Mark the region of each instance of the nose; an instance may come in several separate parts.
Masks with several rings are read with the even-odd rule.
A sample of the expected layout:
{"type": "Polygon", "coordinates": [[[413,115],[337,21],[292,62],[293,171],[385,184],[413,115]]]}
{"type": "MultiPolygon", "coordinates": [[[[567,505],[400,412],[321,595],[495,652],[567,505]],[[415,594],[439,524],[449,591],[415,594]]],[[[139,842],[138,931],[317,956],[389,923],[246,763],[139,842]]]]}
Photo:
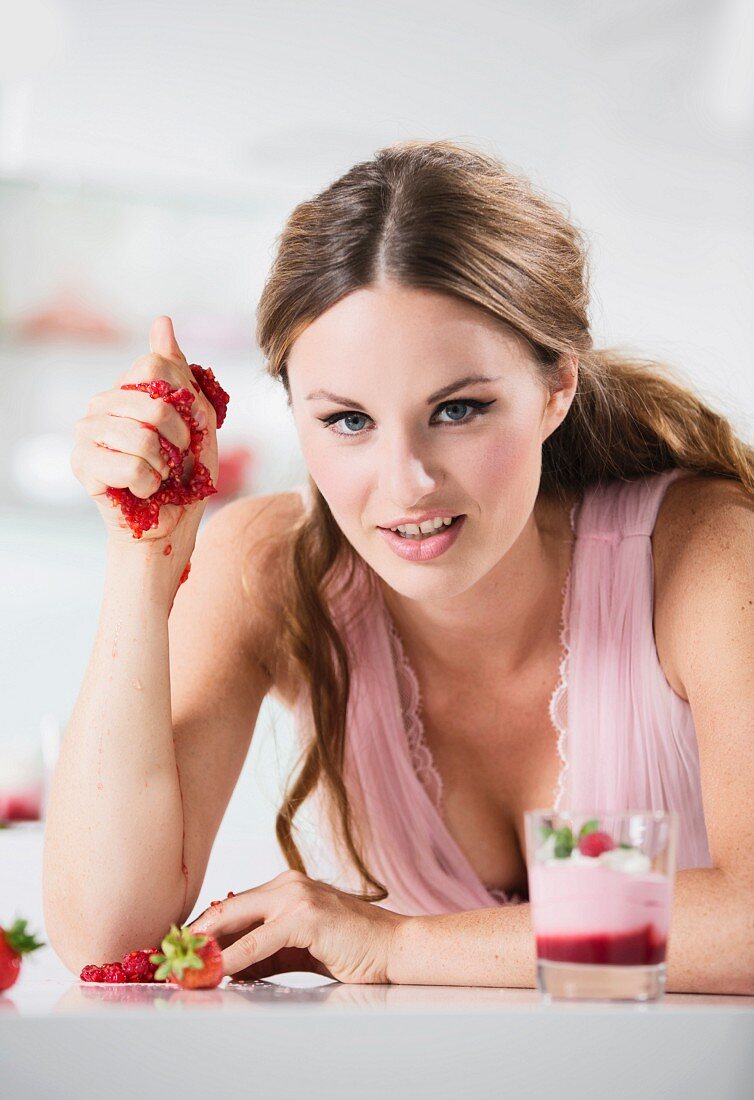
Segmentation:
{"type": "Polygon", "coordinates": [[[441,486],[443,478],[441,474],[436,468],[432,457],[428,450],[423,452],[404,435],[386,440],[380,459],[380,473],[381,491],[385,499],[391,500],[397,510],[412,511],[424,497],[433,493],[441,486]]]}

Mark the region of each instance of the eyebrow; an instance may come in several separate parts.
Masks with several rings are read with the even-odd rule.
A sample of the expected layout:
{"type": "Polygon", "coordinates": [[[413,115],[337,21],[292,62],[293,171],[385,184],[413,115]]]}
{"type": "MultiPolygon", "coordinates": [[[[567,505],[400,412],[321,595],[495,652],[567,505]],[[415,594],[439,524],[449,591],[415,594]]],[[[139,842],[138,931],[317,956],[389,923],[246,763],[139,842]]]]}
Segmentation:
{"type": "MultiPolygon", "coordinates": [[[[468,375],[453,382],[430,395],[425,404],[430,405],[444,397],[448,396],[463,388],[483,383],[499,381],[502,376],[492,377],[477,374],[468,375]]],[[[326,399],[356,409],[361,412],[366,412],[359,403],[349,398],[337,395],[324,390],[317,390],[307,395],[307,400],[315,400],[326,399]]]]}

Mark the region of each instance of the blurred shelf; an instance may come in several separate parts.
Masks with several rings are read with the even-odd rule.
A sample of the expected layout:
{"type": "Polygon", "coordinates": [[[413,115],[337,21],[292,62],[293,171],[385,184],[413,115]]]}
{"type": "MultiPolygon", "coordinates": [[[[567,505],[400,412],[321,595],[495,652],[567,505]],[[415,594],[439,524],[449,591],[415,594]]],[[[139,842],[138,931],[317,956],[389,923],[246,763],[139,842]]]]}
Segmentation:
{"type": "Polygon", "coordinates": [[[163,185],[146,183],[118,186],[107,182],[42,175],[36,177],[0,175],[0,204],[4,196],[37,195],[57,203],[80,202],[156,207],[175,212],[256,220],[283,219],[289,208],[303,197],[301,186],[293,182],[287,185],[279,183],[267,186],[239,181],[213,192],[186,189],[182,192],[175,181],[166,181],[163,185]]]}

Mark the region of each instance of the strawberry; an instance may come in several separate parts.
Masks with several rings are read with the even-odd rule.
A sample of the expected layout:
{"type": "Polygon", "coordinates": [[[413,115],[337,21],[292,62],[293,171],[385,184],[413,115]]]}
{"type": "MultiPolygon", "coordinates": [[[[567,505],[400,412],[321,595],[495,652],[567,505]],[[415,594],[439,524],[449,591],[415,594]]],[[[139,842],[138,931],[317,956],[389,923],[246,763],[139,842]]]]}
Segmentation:
{"type": "Polygon", "coordinates": [[[602,852],[611,850],[615,848],[615,844],[611,837],[605,832],[595,830],[583,836],[578,843],[578,847],[581,853],[586,856],[595,857],[599,856],[602,852]]]}
{"type": "Polygon", "coordinates": [[[32,934],[26,931],[27,920],[18,918],[9,929],[0,928],[0,992],[14,985],[20,974],[22,955],[30,952],[40,947],[45,946],[44,942],[37,942],[32,934]]]}
{"type": "Polygon", "coordinates": [[[150,962],[159,964],[155,976],[156,981],[170,978],[185,989],[215,988],[224,976],[221,948],[216,939],[208,935],[193,935],[187,926],[180,929],[173,923],[170,931],[161,942],[162,952],[151,956],[150,962]]]}

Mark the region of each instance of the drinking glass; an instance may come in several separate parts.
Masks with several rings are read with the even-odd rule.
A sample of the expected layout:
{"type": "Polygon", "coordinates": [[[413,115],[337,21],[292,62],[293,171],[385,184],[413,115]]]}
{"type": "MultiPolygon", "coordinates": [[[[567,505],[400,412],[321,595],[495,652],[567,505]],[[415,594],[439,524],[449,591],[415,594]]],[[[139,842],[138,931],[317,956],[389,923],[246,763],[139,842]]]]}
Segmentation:
{"type": "Polygon", "coordinates": [[[537,985],[545,1000],[655,1001],[661,999],[666,989],[666,959],[679,823],[675,812],[642,810],[620,811],[560,811],[540,809],[524,813],[529,896],[537,959],[537,985]]]}

